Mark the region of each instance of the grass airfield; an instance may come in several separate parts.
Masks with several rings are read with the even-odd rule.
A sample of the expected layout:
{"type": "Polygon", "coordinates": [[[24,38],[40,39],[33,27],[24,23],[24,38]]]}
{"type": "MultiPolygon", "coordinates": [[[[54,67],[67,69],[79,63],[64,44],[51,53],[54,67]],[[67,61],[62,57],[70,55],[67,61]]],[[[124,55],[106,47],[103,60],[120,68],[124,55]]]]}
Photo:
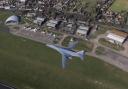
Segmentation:
{"type": "Polygon", "coordinates": [[[128,73],[122,71],[106,63],[101,61],[98,59],[88,56],[86,57],[84,61],[79,60],[81,59],[75,58],[69,62],[69,64],[68,68],[64,70],[62,69],[61,68],[61,55],[59,54],[55,51],[47,47],[43,44],[38,43],[30,40],[19,37],[0,31],[0,81],[4,82],[16,87],[18,89],[127,89],[128,87],[128,73]]]}
{"type": "MultiPolygon", "coordinates": [[[[6,29],[4,26],[0,26],[0,81],[16,87],[18,89],[128,89],[128,73],[121,71],[121,70],[95,58],[88,56],[86,57],[84,61],[82,61],[78,58],[75,58],[69,62],[69,64],[68,68],[64,70],[62,69],[61,68],[61,55],[55,51],[47,47],[43,44],[19,37],[8,34],[1,30],[6,29]]],[[[6,20],[5,19],[11,14],[0,12],[3,14],[0,14],[0,19],[6,20]]],[[[116,10],[118,10],[121,8],[117,9],[113,4],[112,8],[116,10]]],[[[116,1],[121,1],[123,4],[122,0],[118,0],[116,1]]],[[[90,1],[92,1],[95,3],[93,0],[90,1]]],[[[86,3],[81,3],[84,4],[86,3]]]]}

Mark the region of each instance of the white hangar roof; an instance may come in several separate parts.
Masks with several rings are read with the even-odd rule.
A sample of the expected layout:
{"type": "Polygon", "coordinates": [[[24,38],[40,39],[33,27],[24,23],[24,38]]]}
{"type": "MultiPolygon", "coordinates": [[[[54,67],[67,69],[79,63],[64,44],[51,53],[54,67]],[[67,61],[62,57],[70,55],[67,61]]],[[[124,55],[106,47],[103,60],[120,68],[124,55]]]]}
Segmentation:
{"type": "Polygon", "coordinates": [[[128,36],[128,34],[117,30],[111,30],[107,36],[107,38],[111,39],[120,43],[123,43],[128,36]]]}
{"type": "Polygon", "coordinates": [[[111,33],[110,32],[107,36],[107,38],[117,41],[121,43],[123,43],[126,38],[124,37],[122,37],[118,35],[111,33]]]}
{"type": "Polygon", "coordinates": [[[7,17],[7,20],[4,22],[7,23],[12,21],[18,23],[19,21],[19,17],[14,15],[12,17],[11,15],[8,19],[7,17]]]}

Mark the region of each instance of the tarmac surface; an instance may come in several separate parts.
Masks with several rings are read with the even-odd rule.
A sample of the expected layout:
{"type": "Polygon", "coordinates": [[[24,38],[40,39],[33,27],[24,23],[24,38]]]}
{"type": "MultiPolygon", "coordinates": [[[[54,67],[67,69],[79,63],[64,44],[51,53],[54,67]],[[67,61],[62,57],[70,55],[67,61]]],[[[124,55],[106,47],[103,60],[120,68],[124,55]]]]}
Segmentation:
{"type": "Polygon", "coordinates": [[[128,58],[124,56],[122,56],[122,55],[117,53],[110,50],[107,50],[105,53],[105,57],[106,55],[109,59],[113,59],[110,61],[114,63],[114,64],[122,69],[125,69],[123,70],[128,71],[128,58]]]}
{"type": "Polygon", "coordinates": [[[10,31],[12,34],[26,38],[39,42],[44,43],[49,43],[49,44],[53,43],[53,42],[55,38],[52,36],[48,34],[41,34],[41,32],[35,32],[24,30],[20,30],[22,29],[18,30],[10,30],[10,31]]]}

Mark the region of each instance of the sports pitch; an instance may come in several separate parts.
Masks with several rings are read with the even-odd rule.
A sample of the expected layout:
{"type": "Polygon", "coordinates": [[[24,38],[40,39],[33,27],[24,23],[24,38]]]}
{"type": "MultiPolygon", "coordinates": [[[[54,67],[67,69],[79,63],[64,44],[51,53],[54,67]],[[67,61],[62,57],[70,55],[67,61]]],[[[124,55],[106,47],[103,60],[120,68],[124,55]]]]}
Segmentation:
{"type": "Polygon", "coordinates": [[[119,11],[119,12],[124,10],[128,11],[128,0],[115,0],[114,4],[112,5],[111,9],[115,11],[119,11]]]}
{"type": "Polygon", "coordinates": [[[55,51],[49,48],[48,48],[43,44],[38,43],[30,40],[19,37],[3,32],[0,31],[0,81],[3,82],[7,83],[10,85],[14,86],[18,89],[128,89],[128,73],[122,71],[106,63],[101,61],[98,59],[88,56],[87,56],[83,62],[79,59],[75,58],[69,62],[69,64],[68,68],[64,70],[62,69],[61,68],[61,56],[55,51]]]}

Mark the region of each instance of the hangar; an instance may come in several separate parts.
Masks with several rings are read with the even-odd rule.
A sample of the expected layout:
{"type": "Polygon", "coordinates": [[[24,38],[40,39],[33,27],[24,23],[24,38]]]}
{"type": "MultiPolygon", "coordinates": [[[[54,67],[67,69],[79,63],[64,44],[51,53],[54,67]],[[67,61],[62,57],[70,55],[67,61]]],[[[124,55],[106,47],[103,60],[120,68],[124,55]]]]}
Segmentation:
{"type": "Polygon", "coordinates": [[[15,25],[19,24],[20,20],[20,17],[15,15],[11,16],[10,17],[6,19],[5,24],[8,25],[15,25]]]}
{"type": "Polygon", "coordinates": [[[128,34],[124,32],[116,30],[112,30],[108,32],[110,33],[107,34],[107,39],[109,42],[121,45],[125,42],[128,36],[128,34]]]}

